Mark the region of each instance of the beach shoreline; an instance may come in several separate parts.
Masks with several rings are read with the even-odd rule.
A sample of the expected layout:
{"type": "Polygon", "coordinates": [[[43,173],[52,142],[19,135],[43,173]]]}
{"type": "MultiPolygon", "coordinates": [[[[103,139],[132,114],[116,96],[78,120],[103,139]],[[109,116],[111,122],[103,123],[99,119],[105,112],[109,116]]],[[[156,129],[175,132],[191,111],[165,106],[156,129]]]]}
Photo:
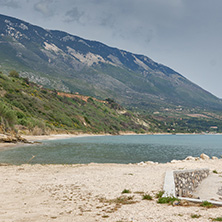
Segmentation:
{"type": "MultiPolygon", "coordinates": [[[[37,142],[41,141],[54,140],[66,139],[82,137],[86,137],[105,136],[125,136],[130,135],[134,136],[139,135],[154,135],[158,136],[167,135],[208,135],[222,135],[222,134],[219,133],[215,134],[198,134],[180,133],[175,134],[169,133],[145,133],[137,134],[133,132],[120,132],[120,133],[116,135],[110,134],[104,134],[106,133],[100,134],[91,134],[87,133],[71,134],[59,134],[41,135],[26,135],[22,134],[21,137],[25,139],[31,143],[31,144],[37,142]]],[[[5,150],[8,148],[13,148],[21,146],[27,144],[25,143],[19,142],[15,143],[11,142],[12,143],[0,142],[0,151],[5,150]]]]}
{"type": "Polygon", "coordinates": [[[208,222],[213,221],[209,218],[214,218],[221,217],[221,208],[204,208],[196,205],[186,206],[175,206],[164,204],[158,204],[155,195],[162,190],[166,171],[173,170],[204,168],[209,168],[212,175],[213,170],[217,170],[218,176],[222,175],[222,159],[218,160],[188,161],[180,161],[173,163],[156,164],[152,163],[142,164],[99,164],[93,163],[87,164],[61,165],[42,165],[38,164],[32,165],[26,164],[18,166],[12,165],[4,166],[0,166],[0,184],[1,188],[0,199],[3,204],[0,206],[0,220],[3,221],[71,221],[85,222],[102,221],[124,221],[128,222],[132,221],[136,222],[153,221],[193,221],[192,214],[200,215],[200,219],[194,221],[208,222]],[[143,194],[148,194],[154,199],[150,200],[143,200],[143,194]],[[124,189],[129,190],[129,193],[122,194],[124,189]],[[126,204],[127,200],[133,200],[126,204]],[[123,200],[119,204],[118,200],[123,200]]]}

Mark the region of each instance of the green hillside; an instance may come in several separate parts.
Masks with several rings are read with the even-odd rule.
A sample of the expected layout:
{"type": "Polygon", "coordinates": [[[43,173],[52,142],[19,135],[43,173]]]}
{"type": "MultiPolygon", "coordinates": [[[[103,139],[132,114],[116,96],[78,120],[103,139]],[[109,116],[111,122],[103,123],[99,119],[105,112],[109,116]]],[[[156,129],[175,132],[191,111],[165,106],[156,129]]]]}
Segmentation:
{"type": "Polygon", "coordinates": [[[141,120],[134,114],[126,110],[112,100],[100,101],[90,97],[84,97],[84,95],[82,100],[80,95],[69,98],[72,94],[67,94],[67,96],[59,96],[57,90],[49,90],[29,81],[27,78],[21,78],[16,71],[11,71],[9,76],[8,76],[0,72],[0,109],[1,133],[13,130],[17,132],[37,135],[46,134],[54,132],[59,133],[63,132],[80,133],[107,133],[116,134],[122,131],[144,132],[149,130],[149,129],[153,124],[141,120]]]}
{"type": "Polygon", "coordinates": [[[198,109],[184,109],[179,106],[175,108],[164,108],[159,112],[134,111],[134,112],[127,110],[108,97],[105,101],[96,99],[91,97],[77,94],[71,94],[59,91],[48,89],[29,81],[27,78],[21,78],[16,71],[10,71],[9,76],[0,72],[0,133],[9,133],[14,132],[24,134],[40,135],[54,133],[102,133],[119,134],[120,132],[151,133],[159,132],[178,133],[222,132],[221,112],[213,113],[206,110],[198,109]]]}

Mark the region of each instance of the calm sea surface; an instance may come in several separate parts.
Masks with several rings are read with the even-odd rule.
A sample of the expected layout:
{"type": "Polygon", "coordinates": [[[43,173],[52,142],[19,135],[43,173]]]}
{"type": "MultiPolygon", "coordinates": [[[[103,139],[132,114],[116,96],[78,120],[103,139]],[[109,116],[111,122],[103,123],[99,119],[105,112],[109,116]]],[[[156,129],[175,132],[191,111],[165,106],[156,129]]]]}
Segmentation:
{"type": "Polygon", "coordinates": [[[174,159],[184,159],[188,156],[200,156],[201,152],[211,156],[215,156],[220,157],[222,154],[222,135],[131,135],[127,136],[106,136],[84,137],[50,141],[42,141],[43,143],[39,145],[28,145],[20,147],[8,149],[0,152],[0,162],[16,164],[28,163],[34,154],[35,157],[29,162],[33,164],[39,163],[42,164],[64,164],[87,163],[93,162],[98,163],[137,163],[143,161],[168,162],[174,159]]]}

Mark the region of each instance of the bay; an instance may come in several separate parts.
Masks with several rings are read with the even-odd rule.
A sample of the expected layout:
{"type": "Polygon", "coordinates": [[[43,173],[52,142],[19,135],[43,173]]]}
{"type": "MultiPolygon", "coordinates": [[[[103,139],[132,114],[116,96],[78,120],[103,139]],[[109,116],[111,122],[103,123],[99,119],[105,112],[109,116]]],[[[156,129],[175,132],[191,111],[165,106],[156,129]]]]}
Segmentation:
{"type": "Polygon", "coordinates": [[[201,152],[211,156],[221,157],[222,153],[222,135],[127,135],[125,136],[106,136],[76,137],[68,139],[64,139],[47,141],[42,141],[42,144],[34,145],[27,145],[0,151],[0,163],[21,164],[29,163],[34,164],[68,164],[89,163],[93,162],[98,163],[122,163],[120,164],[137,163],[143,161],[151,161],[163,163],[168,162],[174,159],[180,160],[184,159],[188,156],[200,156],[201,152]],[[30,160],[34,155],[34,159],[30,160]]]}

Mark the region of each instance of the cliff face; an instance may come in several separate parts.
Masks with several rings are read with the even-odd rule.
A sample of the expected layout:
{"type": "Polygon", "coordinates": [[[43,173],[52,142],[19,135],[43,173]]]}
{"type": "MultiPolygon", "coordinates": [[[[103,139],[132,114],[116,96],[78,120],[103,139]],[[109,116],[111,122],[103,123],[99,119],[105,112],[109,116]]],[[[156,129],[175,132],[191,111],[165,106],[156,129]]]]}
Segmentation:
{"type": "Polygon", "coordinates": [[[222,110],[222,104],[221,100],[194,84],[178,73],[170,68],[156,62],[144,55],[139,55],[107,46],[99,42],[91,41],[60,31],[46,30],[15,18],[0,15],[0,63],[2,71],[8,71],[15,68],[23,77],[27,77],[32,81],[48,87],[57,89],[68,92],[77,92],[102,99],[107,98],[112,98],[122,104],[132,107],[138,107],[143,109],[158,110],[162,107],[168,108],[178,106],[193,108],[201,108],[217,110],[222,110]]]}

